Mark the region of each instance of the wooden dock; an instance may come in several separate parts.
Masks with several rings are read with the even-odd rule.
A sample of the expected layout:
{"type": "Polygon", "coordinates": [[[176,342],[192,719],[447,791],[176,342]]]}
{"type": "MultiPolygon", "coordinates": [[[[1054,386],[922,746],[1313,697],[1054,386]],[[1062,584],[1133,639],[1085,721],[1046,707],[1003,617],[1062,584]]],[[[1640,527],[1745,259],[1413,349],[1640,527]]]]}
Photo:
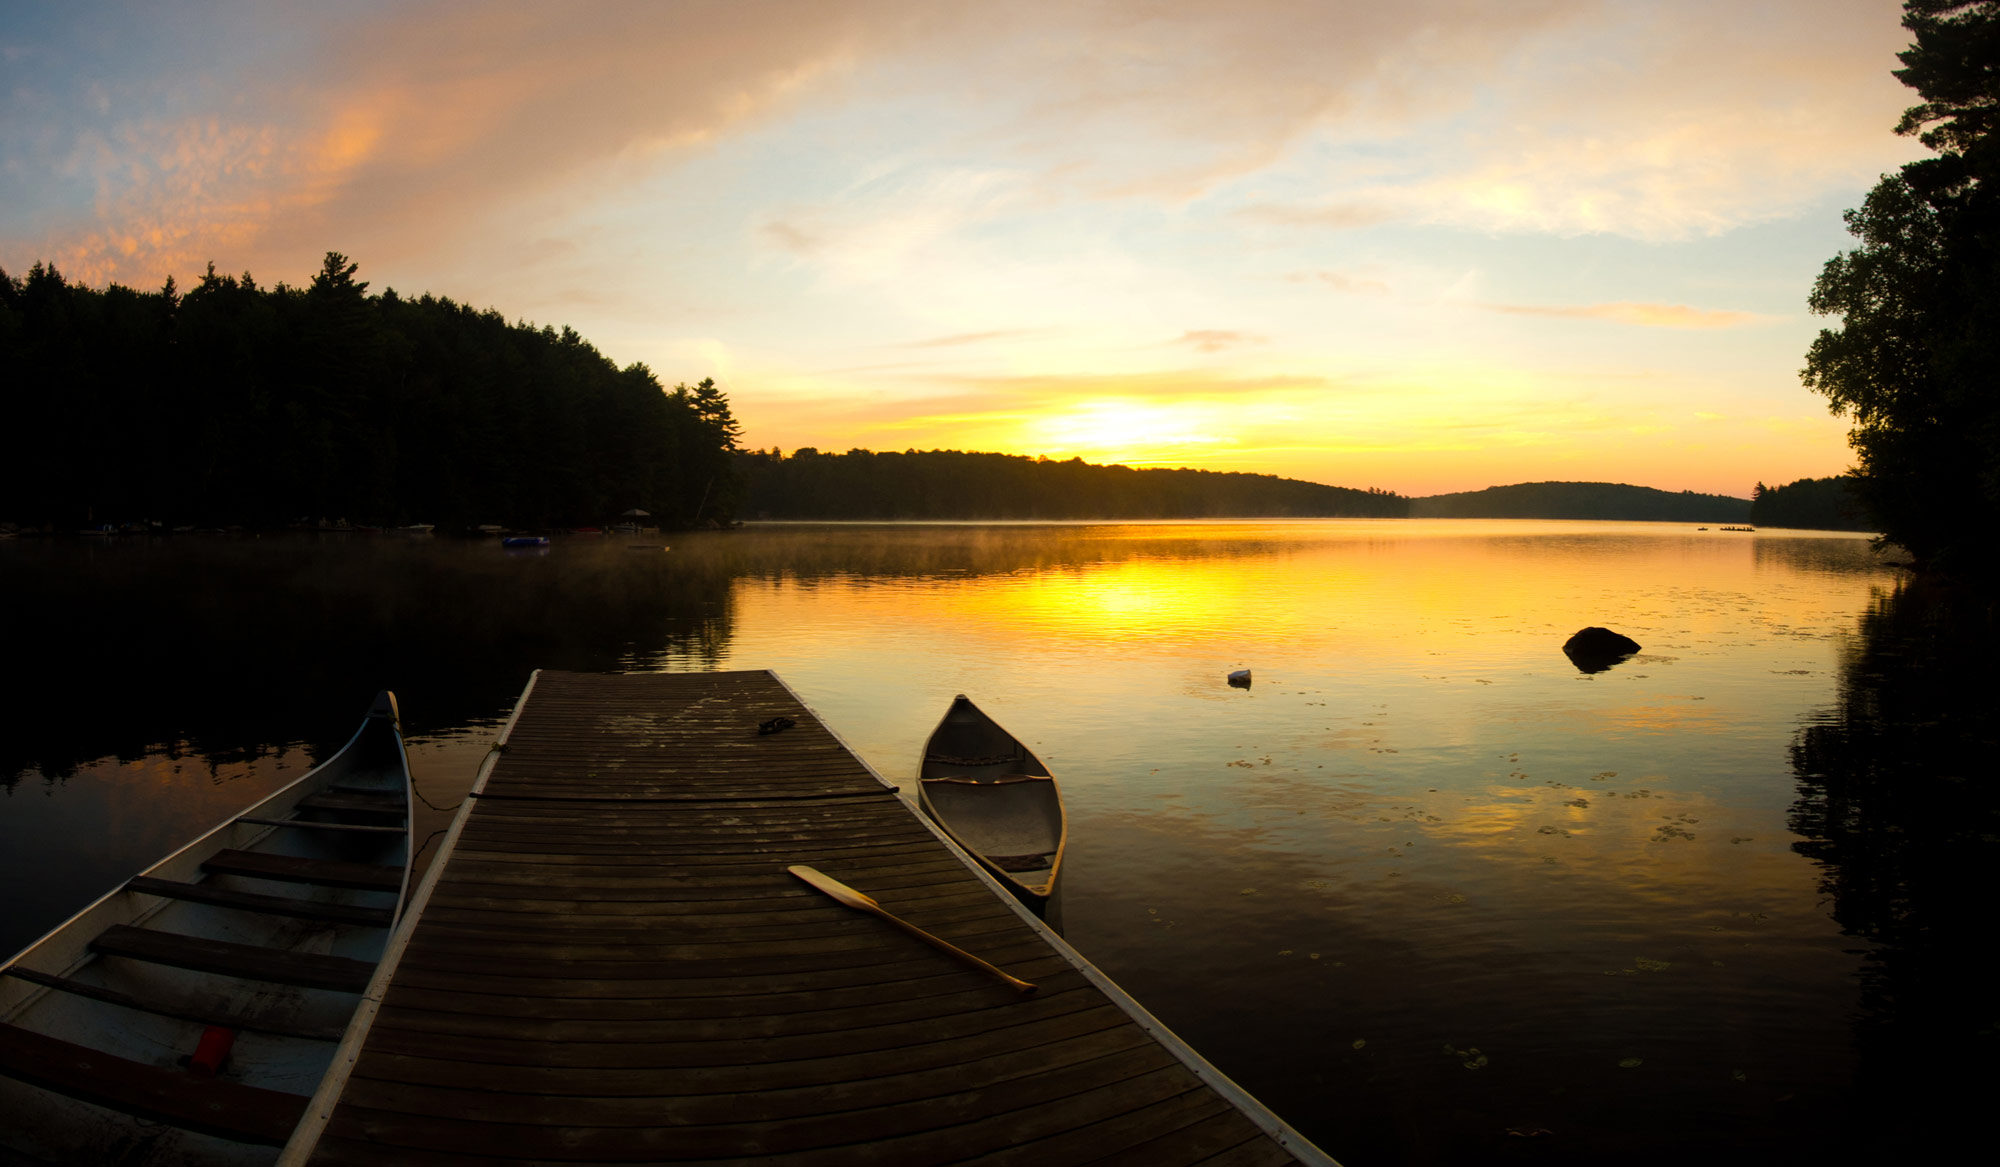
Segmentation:
{"type": "Polygon", "coordinates": [[[1197,1057],[966,859],[860,760],[774,675],[764,671],[666,675],[538,674],[523,695],[368,990],[362,1013],[280,1163],[737,1162],[836,1164],[1260,1164],[1332,1161],[1197,1057]],[[806,887],[784,868],[806,863],[879,899],[885,908],[1040,986],[1028,997],[806,887]],[[780,716],[797,724],[760,737],[758,724],[780,716]]]}

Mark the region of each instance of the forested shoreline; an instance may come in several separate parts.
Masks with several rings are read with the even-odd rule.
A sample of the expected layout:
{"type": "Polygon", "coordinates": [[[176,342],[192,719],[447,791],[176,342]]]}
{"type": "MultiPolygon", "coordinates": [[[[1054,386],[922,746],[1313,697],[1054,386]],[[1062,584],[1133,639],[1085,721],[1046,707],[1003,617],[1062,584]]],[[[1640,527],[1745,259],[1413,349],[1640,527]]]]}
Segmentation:
{"type": "Polygon", "coordinates": [[[737,465],[744,492],[741,512],[749,518],[811,520],[1148,519],[1248,517],[1404,517],[1409,500],[1392,492],[1336,487],[1270,475],[1186,469],[1153,469],[955,450],[823,453],[807,446],[786,457],[776,450],[738,454],[737,465]]]}
{"type": "Polygon", "coordinates": [[[268,530],[301,525],[430,523],[445,531],[487,524],[524,529],[600,525],[636,508],[668,527],[726,525],[739,517],[799,520],[1034,520],[1366,517],[1587,519],[1713,522],[1851,529],[1859,525],[1844,477],[1758,488],[1757,501],[1609,483],[1538,482],[1418,498],[1252,473],[1122,466],[957,450],[827,453],[742,450],[728,401],[712,380],[666,389],[643,363],[618,367],[572,329],[507,322],[500,314],[431,295],[370,294],[347,257],[332,252],[304,289],[209,271],[192,289],[90,288],[39,262],[21,279],[0,271],[0,414],[14,440],[0,468],[0,526],[63,533],[107,523],[268,530]]]}
{"type": "Polygon", "coordinates": [[[0,271],[0,414],[12,439],[0,469],[0,521],[60,532],[105,522],[265,528],[330,521],[529,527],[598,524],[634,507],[676,527],[729,520],[736,499],[731,460],[738,428],[713,381],[666,390],[643,363],[619,368],[572,329],[507,322],[500,314],[435,296],[370,295],[347,258],[332,252],[307,287],[261,286],[250,276],[207,275],[183,295],[171,279],[155,293],[74,283],[41,262],[20,279],[0,271]]]}
{"type": "Polygon", "coordinates": [[[1522,518],[1529,519],[1712,522],[1735,522],[1749,519],[1749,500],[1689,491],[1673,492],[1632,485],[1596,482],[1539,482],[1490,487],[1480,491],[1450,493],[1412,499],[1409,514],[1419,518],[1522,518]]]}
{"type": "Polygon", "coordinates": [[[1768,487],[1759,482],[1752,497],[1750,519],[1753,524],[1763,526],[1833,530],[1867,531],[1877,529],[1870,523],[1850,475],[1813,479],[1803,479],[1782,486],[1768,487]]]}

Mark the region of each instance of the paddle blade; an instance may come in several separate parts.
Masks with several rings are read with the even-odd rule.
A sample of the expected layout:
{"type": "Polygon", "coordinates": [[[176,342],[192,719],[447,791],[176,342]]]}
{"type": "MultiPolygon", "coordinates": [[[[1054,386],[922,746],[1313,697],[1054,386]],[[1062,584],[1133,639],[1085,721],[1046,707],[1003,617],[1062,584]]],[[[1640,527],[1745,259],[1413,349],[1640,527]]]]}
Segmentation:
{"type": "Polygon", "coordinates": [[[880,911],[879,903],[872,898],[807,865],[792,865],[787,868],[788,872],[850,908],[873,911],[880,911]]]}

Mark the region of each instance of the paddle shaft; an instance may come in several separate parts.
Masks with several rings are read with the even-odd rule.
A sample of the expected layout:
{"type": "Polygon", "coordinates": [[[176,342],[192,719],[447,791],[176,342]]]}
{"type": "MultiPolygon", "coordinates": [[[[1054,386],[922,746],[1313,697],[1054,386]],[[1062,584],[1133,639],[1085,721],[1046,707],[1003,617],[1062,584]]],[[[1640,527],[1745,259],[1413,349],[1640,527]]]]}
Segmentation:
{"type": "Polygon", "coordinates": [[[1005,982],[1017,991],[1026,994],[1035,992],[1037,986],[1009,974],[990,963],[880,908],[869,909],[876,915],[911,935],[973,967],[983,970],[1005,982]]]}
{"type": "Polygon", "coordinates": [[[792,864],[787,871],[822,893],[852,909],[871,913],[913,936],[959,960],[997,977],[1024,994],[1035,992],[1035,985],[1014,977],[993,965],[934,935],[903,920],[884,909],[871,897],[809,866],[792,864]]]}

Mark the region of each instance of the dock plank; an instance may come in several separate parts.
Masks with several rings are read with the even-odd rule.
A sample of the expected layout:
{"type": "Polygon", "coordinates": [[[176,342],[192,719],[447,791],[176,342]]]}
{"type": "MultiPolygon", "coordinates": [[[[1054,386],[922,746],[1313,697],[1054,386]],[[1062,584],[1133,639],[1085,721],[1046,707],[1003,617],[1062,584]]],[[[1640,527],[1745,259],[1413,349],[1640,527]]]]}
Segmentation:
{"type": "Polygon", "coordinates": [[[413,908],[377,1010],[326,1119],[296,1150],[318,1165],[395,1161],[442,1165],[494,1160],[845,1164],[1173,1162],[1246,1154],[1256,1161],[1330,1163],[1315,1152],[1295,1155],[1271,1135],[1277,1123],[1161,1032],[956,853],[770,673],[595,675],[540,673],[413,908]],[[1040,986],[1025,997],[872,917],[841,907],[784,871],[805,862],[877,898],[886,909],[1040,986]],[[759,737],[755,726],[777,715],[794,719],[793,730],[759,737]]]}

